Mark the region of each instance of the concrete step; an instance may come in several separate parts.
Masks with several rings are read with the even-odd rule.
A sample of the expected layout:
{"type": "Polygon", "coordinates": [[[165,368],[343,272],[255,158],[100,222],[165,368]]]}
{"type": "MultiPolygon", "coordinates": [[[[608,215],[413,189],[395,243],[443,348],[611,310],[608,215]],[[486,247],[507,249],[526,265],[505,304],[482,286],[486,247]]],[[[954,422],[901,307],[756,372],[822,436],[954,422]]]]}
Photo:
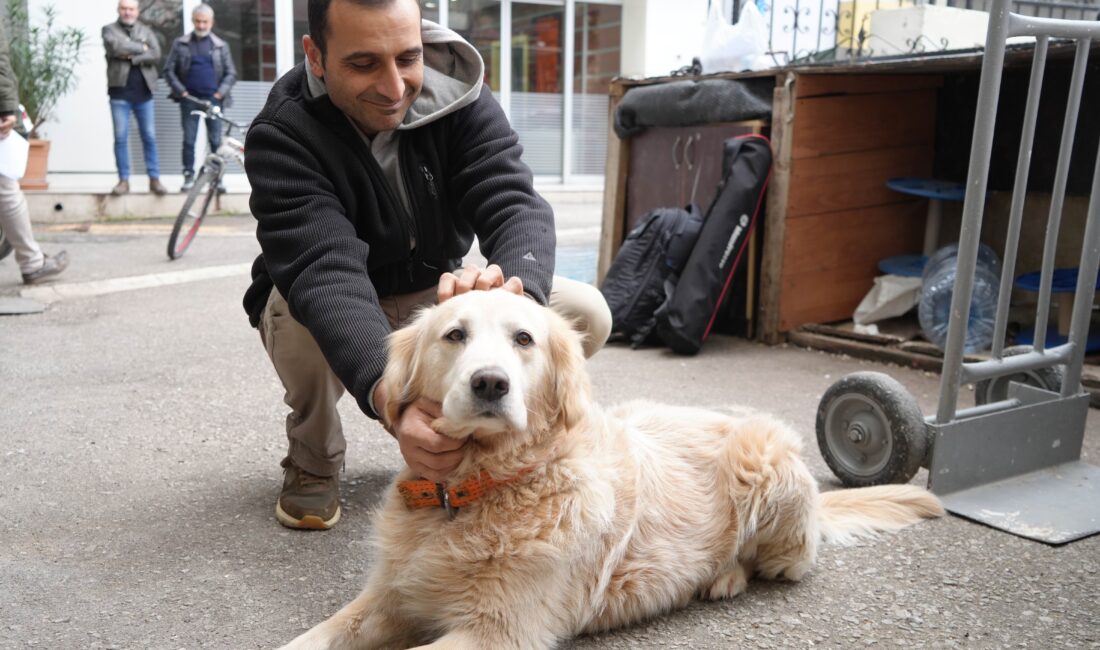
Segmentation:
{"type": "MultiPolygon", "coordinates": [[[[127,219],[176,216],[181,209],[187,195],[172,191],[162,198],[146,191],[143,185],[121,197],[112,196],[109,192],[112,183],[103,191],[25,191],[33,223],[65,223],[96,222],[127,219]]],[[[591,189],[572,190],[551,186],[536,188],[554,207],[560,221],[571,223],[573,213],[584,212],[583,221],[599,226],[598,212],[602,204],[602,193],[591,189]]],[[[218,198],[215,214],[249,214],[249,188],[227,184],[228,192],[218,198]]],[[[179,183],[166,180],[165,185],[171,190],[178,190],[179,183]]]]}
{"type": "MultiPolygon", "coordinates": [[[[37,223],[67,223],[92,222],[140,218],[176,216],[182,208],[187,195],[173,191],[162,197],[146,192],[135,192],[119,197],[112,196],[107,192],[96,193],[78,192],[53,192],[47,191],[25,191],[32,222],[37,223]]],[[[248,214],[250,193],[231,191],[217,198],[214,214],[248,214]]]]}

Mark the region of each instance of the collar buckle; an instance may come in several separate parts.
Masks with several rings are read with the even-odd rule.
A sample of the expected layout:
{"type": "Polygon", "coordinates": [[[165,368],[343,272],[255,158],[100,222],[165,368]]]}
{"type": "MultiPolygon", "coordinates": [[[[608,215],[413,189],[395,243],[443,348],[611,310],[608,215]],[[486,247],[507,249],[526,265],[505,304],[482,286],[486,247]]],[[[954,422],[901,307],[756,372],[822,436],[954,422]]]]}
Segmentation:
{"type": "Polygon", "coordinates": [[[449,519],[454,519],[458,512],[458,508],[453,506],[450,501],[450,494],[443,483],[436,483],[436,490],[441,506],[446,512],[449,519]]]}

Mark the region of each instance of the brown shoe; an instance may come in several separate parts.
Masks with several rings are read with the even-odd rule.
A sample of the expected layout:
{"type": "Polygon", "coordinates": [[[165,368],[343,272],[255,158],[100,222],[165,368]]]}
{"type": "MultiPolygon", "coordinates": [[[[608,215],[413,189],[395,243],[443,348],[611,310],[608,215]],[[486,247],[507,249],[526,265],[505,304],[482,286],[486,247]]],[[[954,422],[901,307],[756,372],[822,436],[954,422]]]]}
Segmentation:
{"type": "Polygon", "coordinates": [[[151,192],[158,196],[163,196],[167,194],[167,190],[164,185],[160,182],[159,178],[150,178],[149,188],[151,192]]]}
{"type": "Polygon", "coordinates": [[[42,267],[36,271],[30,273],[22,274],[23,284],[37,284],[48,280],[59,274],[66,269],[69,263],[67,252],[63,250],[53,256],[45,255],[42,267]]]}
{"type": "Polygon", "coordinates": [[[327,530],[337,523],[341,515],[339,496],[338,478],[317,476],[301,469],[287,459],[283,461],[284,473],[284,484],[276,506],[276,519],[284,526],[297,529],[327,530]]]}
{"type": "Polygon", "coordinates": [[[129,193],[130,189],[129,182],[125,179],[121,179],[111,191],[111,194],[115,196],[121,196],[129,193]]]}

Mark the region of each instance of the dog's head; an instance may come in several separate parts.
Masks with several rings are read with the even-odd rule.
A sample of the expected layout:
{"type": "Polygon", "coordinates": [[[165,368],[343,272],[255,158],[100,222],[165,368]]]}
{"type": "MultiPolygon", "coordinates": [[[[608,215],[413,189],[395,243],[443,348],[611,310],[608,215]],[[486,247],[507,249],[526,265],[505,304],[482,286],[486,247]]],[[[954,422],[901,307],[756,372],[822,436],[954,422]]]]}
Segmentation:
{"type": "Polygon", "coordinates": [[[583,416],[587,406],[589,388],[579,336],[559,315],[529,299],[501,290],[467,292],[423,311],[411,324],[389,336],[389,360],[383,378],[388,402],[382,407],[384,419],[393,423],[405,407],[421,396],[442,403],[442,433],[456,437],[472,436],[482,442],[506,433],[522,438],[559,428],[571,429],[583,416]]]}

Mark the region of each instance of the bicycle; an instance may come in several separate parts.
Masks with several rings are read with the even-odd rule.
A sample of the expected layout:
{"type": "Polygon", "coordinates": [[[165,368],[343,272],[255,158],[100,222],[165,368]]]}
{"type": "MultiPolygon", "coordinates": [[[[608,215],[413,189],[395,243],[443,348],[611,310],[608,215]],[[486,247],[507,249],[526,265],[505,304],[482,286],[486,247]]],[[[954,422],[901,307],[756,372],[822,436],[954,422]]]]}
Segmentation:
{"type": "Polygon", "coordinates": [[[201,110],[193,110],[192,114],[225,123],[225,130],[223,141],[216,151],[207,155],[175,221],[168,243],[167,252],[171,261],[182,256],[192,242],[208,211],[211,204],[217,196],[228,164],[234,160],[243,166],[244,160],[244,143],[231,136],[233,130],[244,132],[243,127],[225,116],[219,107],[207,102],[184,96],[182,100],[201,106],[201,110]]]}

